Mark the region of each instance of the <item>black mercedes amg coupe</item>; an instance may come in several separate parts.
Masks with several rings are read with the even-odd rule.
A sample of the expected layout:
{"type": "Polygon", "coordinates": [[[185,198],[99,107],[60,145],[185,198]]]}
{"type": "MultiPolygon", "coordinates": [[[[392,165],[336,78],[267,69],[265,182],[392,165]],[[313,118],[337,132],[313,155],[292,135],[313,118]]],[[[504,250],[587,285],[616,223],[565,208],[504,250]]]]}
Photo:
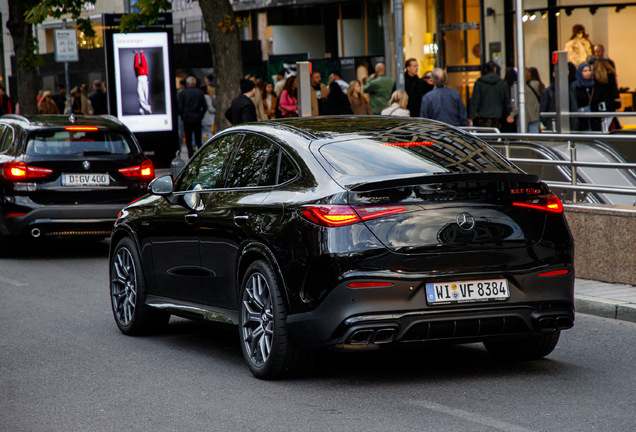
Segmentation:
{"type": "Polygon", "coordinates": [[[482,342],[491,354],[512,359],[536,359],[548,355],[556,346],[561,330],[573,327],[573,243],[560,200],[535,176],[525,174],[478,138],[444,124],[420,119],[352,116],[288,119],[243,125],[222,131],[202,147],[175,180],[166,175],[150,184],[151,193],[126,207],[118,217],[112,235],[110,259],[110,292],[115,320],[123,334],[133,335],[164,330],[171,315],[237,325],[243,354],[253,374],[260,378],[276,378],[305,373],[310,368],[317,348],[353,350],[417,346],[431,342],[454,343],[482,342]]]}

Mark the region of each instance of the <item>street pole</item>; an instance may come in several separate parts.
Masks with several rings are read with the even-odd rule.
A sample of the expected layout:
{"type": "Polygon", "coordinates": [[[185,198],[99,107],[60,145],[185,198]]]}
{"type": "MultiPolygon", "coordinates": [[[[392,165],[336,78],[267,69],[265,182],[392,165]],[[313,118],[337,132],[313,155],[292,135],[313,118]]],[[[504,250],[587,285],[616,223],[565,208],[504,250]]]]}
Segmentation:
{"type": "Polygon", "coordinates": [[[554,66],[555,80],[555,95],[556,117],[556,133],[570,133],[570,116],[564,113],[570,112],[569,101],[569,83],[568,76],[567,53],[566,51],[555,51],[552,55],[552,62],[554,66]]]}
{"type": "Polygon", "coordinates": [[[523,0],[515,0],[516,35],[517,47],[517,62],[518,96],[518,106],[519,110],[517,120],[518,118],[518,129],[519,133],[526,133],[525,94],[525,69],[524,46],[523,23],[523,0]]]}
{"type": "MultiPolygon", "coordinates": [[[[65,72],[66,90],[67,108],[65,113],[68,114],[72,113],[72,106],[70,90],[70,81],[69,66],[68,61],[64,61],[65,67],[65,72]]],[[[67,20],[63,18],[62,23],[62,27],[63,29],[67,29],[67,20]]]]}
{"type": "Polygon", "coordinates": [[[297,62],[297,81],[298,95],[299,117],[308,117],[312,115],[311,110],[311,92],[310,81],[311,77],[310,72],[310,62],[297,62]]]}
{"type": "Polygon", "coordinates": [[[404,69],[404,53],[403,30],[403,9],[402,0],[392,0],[393,7],[394,23],[395,58],[395,73],[396,89],[405,90],[404,69]]]}

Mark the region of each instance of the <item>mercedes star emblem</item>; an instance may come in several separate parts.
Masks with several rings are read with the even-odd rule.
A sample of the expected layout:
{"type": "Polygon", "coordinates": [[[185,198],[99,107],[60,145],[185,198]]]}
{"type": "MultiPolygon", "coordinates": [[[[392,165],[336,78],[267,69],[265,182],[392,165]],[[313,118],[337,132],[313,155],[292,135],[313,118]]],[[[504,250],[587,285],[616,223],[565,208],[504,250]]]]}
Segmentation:
{"type": "Polygon", "coordinates": [[[456,220],[457,224],[462,230],[469,231],[473,229],[475,225],[475,219],[470,213],[464,212],[457,214],[456,220]]]}
{"type": "Polygon", "coordinates": [[[89,161],[85,161],[82,163],[82,167],[86,170],[89,170],[91,165],[89,161]]]}

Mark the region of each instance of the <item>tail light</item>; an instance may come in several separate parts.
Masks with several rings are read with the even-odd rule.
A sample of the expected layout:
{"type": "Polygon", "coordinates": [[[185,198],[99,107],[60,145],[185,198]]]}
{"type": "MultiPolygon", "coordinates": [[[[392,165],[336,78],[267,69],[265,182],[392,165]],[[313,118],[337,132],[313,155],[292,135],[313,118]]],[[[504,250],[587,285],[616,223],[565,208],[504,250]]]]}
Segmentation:
{"type": "Polygon", "coordinates": [[[563,205],[561,201],[557,196],[553,194],[536,196],[526,199],[525,201],[513,202],[513,206],[530,208],[540,210],[557,213],[563,213],[563,205]]]}
{"type": "Polygon", "coordinates": [[[302,215],[310,221],[322,226],[333,227],[354,224],[358,222],[405,211],[405,208],[398,206],[385,206],[371,207],[340,205],[319,205],[306,207],[302,211],[302,215]]]}
{"type": "Polygon", "coordinates": [[[3,174],[6,179],[15,181],[31,179],[43,178],[53,173],[52,169],[37,167],[23,163],[25,162],[16,162],[14,163],[7,163],[3,165],[3,174]]]}
{"type": "Polygon", "coordinates": [[[146,179],[151,179],[155,177],[155,172],[153,164],[151,160],[146,160],[140,165],[124,168],[119,169],[118,171],[127,177],[140,177],[146,179]]]}
{"type": "Polygon", "coordinates": [[[569,273],[569,270],[565,269],[561,269],[563,270],[548,271],[550,272],[540,273],[537,275],[540,277],[547,277],[556,276],[565,275],[569,273]]]}

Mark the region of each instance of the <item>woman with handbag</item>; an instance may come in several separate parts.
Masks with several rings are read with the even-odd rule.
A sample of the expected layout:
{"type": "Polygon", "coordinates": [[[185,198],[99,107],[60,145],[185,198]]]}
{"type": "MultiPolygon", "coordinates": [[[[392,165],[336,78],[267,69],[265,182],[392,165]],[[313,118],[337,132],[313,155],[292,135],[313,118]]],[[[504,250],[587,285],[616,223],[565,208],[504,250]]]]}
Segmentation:
{"type": "MultiPolygon", "coordinates": [[[[591,110],[590,104],[592,100],[594,89],[594,82],[590,65],[585,62],[579,65],[576,72],[576,79],[571,86],[571,91],[574,95],[575,107],[577,112],[590,112],[591,110]]],[[[591,131],[589,118],[580,117],[578,120],[578,131],[591,131]]]]}
{"type": "MultiPolygon", "coordinates": [[[[591,112],[615,112],[617,107],[615,101],[620,97],[617,85],[615,70],[607,60],[600,58],[595,61],[593,67],[594,82],[593,95],[591,101],[591,112]]],[[[601,118],[594,118],[590,121],[592,130],[598,131],[602,131],[601,118]]],[[[614,117],[605,117],[609,130],[614,117]]]]}

